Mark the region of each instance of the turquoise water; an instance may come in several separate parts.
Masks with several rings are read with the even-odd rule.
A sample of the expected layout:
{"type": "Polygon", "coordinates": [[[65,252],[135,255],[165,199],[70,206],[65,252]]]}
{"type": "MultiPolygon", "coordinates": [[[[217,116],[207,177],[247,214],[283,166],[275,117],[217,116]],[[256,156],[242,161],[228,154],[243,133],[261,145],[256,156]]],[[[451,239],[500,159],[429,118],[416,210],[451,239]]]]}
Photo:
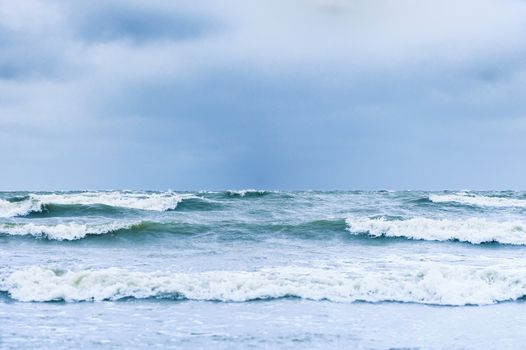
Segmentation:
{"type": "Polygon", "coordinates": [[[523,299],[526,294],[526,193],[509,191],[463,192],[379,191],[290,192],[246,190],[207,192],[90,191],[76,192],[0,192],[0,348],[136,347],[231,348],[329,348],[337,345],[358,348],[442,348],[519,347],[525,341],[521,331],[526,325],[523,299]]]}

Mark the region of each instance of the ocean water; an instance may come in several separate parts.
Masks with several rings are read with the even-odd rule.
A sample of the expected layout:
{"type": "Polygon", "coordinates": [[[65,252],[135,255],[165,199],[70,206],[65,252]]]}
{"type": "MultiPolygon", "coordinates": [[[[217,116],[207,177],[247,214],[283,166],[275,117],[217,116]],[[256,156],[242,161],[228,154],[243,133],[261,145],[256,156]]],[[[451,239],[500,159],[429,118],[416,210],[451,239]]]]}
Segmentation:
{"type": "Polygon", "coordinates": [[[526,303],[526,192],[500,191],[474,192],[371,191],[295,192],[246,190],[240,191],[162,192],[136,191],[0,192],[0,348],[209,348],[227,349],[264,348],[346,348],[369,349],[406,348],[521,348],[526,340],[526,303]]]}

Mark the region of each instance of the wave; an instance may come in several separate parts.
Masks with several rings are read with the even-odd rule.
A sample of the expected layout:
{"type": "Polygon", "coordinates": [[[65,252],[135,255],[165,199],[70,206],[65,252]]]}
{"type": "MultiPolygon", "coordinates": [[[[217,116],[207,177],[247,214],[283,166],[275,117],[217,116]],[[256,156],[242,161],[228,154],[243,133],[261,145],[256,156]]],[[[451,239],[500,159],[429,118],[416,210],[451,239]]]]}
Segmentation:
{"type": "Polygon", "coordinates": [[[303,239],[328,239],[337,235],[345,233],[345,220],[321,220],[299,223],[251,223],[232,221],[221,221],[209,223],[201,223],[166,220],[159,220],[125,221],[121,220],[111,222],[96,223],[74,222],[65,222],[42,224],[36,224],[32,222],[18,222],[0,223],[0,234],[15,236],[31,235],[37,238],[45,238],[51,240],[79,240],[90,236],[99,235],[98,239],[102,239],[104,235],[119,232],[125,233],[134,232],[133,237],[154,234],[179,234],[190,235],[207,233],[221,235],[221,239],[236,240],[251,240],[264,238],[270,235],[274,237],[283,235],[303,239]]]}
{"type": "Polygon", "coordinates": [[[77,204],[84,205],[95,205],[100,204],[110,206],[144,210],[163,211],[175,209],[180,202],[187,198],[194,198],[197,196],[190,194],[179,194],[171,192],[161,193],[150,193],[120,192],[116,191],[114,192],[85,192],[79,193],[32,195],[30,197],[47,204],[73,205],[77,204]]]}
{"type": "Polygon", "coordinates": [[[54,225],[40,225],[32,223],[0,223],[0,234],[16,236],[29,235],[36,237],[62,241],[65,240],[78,240],[84,238],[89,235],[101,235],[118,231],[131,229],[140,227],[148,223],[144,221],[139,221],[135,222],[118,222],[98,224],[76,223],[61,223],[54,225]]]}
{"type": "Polygon", "coordinates": [[[42,211],[43,207],[41,202],[37,200],[33,199],[28,199],[20,201],[15,201],[13,202],[1,199],[0,200],[0,217],[2,218],[19,216],[23,216],[27,215],[32,212],[38,212],[42,211]]]}
{"type": "Polygon", "coordinates": [[[163,298],[229,302],[243,302],[255,300],[294,297],[313,300],[326,300],[336,302],[382,302],[387,301],[432,304],[437,305],[482,305],[519,299],[526,294],[526,268],[512,270],[449,265],[434,263],[422,263],[409,268],[384,271],[357,269],[341,271],[331,269],[296,267],[292,266],[269,268],[256,271],[217,271],[190,273],[133,272],[116,268],[93,270],[70,271],[33,267],[13,272],[0,280],[0,291],[8,293],[11,298],[26,302],[64,301],[68,302],[114,300],[126,298],[163,298]]]}
{"type": "Polygon", "coordinates": [[[230,190],[226,192],[227,196],[232,197],[257,197],[264,196],[275,192],[271,191],[264,190],[248,189],[244,189],[242,190],[230,190]]]}
{"type": "Polygon", "coordinates": [[[479,206],[492,207],[517,207],[526,208],[526,200],[512,198],[500,197],[487,196],[477,195],[465,193],[459,193],[455,194],[445,194],[441,195],[435,194],[429,194],[429,200],[435,203],[446,203],[450,202],[462,204],[467,205],[479,206]]]}
{"type": "Polygon", "coordinates": [[[163,211],[172,210],[176,208],[178,204],[187,199],[203,199],[192,194],[180,194],[171,192],[161,193],[151,193],[123,192],[115,191],[113,192],[91,192],[71,193],[49,194],[29,194],[26,198],[16,201],[12,201],[0,200],[0,217],[7,217],[24,216],[34,212],[42,212],[48,205],[81,205],[88,206],[101,205],[124,208],[155,211],[163,211]]]}
{"type": "Polygon", "coordinates": [[[439,220],[424,218],[414,218],[403,220],[387,220],[383,218],[350,218],[346,219],[347,226],[349,231],[354,234],[361,234],[365,233],[377,237],[402,237],[411,239],[422,240],[444,241],[453,240],[477,244],[493,242],[505,244],[522,245],[526,245],[526,223],[519,221],[493,222],[482,218],[473,218],[462,220],[451,220],[445,219],[439,220]]]}
{"type": "Polygon", "coordinates": [[[219,201],[203,197],[195,196],[193,197],[188,197],[183,200],[178,204],[177,209],[179,211],[210,211],[222,209],[224,204],[219,201]]]}
{"type": "Polygon", "coordinates": [[[32,211],[23,216],[27,218],[35,219],[42,218],[42,219],[49,218],[55,218],[62,217],[66,218],[91,216],[92,217],[96,216],[103,217],[112,217],[117,218],[129,215],[128,208],[115,207],[104,205],[93,205],[71,204],[67,205],[57,204],[42,204],[42,210],[38,211],[32,211]]]}
{"type": "Polygon", "coordinates": [[[463,220],[416,218],[404,219],[400,217],[383,217],[378,218],[353,217],[345,219],[319,220],[295,223],[261,222],[248,223],[235,221],[193,222],[166,220],[141,220],[137,219],[123,220],[86,220],[50,222],[43,221],[8,222],[0,223],[0,235],[22,236],[26,235],[52,240],[67,241],[83,239],[93,235],[103,236],[121,231],[134,233],[133,237],[154,234],[182,234],[189,235],[206,233],[216,235],[221,235],[222,239],[234,240],[245,239],[253,240],[264,239],[269,236],[311,240],[341,239],[346,237],[345,232],[349,232],[353,235],[367,235],[371,237],[397,237],[417,240],[438,241],[460,241],[474,244],[493,243],[516,245],[526,245],[526,221],[509,221],[501,222],[491,221],[481,218],[472,218],[463,220]]]}

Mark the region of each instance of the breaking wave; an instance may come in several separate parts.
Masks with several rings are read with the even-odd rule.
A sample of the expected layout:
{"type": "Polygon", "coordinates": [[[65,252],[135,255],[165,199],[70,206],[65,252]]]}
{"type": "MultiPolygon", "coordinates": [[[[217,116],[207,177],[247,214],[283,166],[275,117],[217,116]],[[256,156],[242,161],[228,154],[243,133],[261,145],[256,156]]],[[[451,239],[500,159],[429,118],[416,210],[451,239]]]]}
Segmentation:
{"type": "Polygon", "coordinates": [[[515,221],[497,222],[489,221],[483,218],[472,218],[464,220],[458,220],[418,218],[414,218],[403,220],[387,220],[383,218],[350,218],[346,219],[349,231],[354,234],[361,234],[365,233],[377,237],[403,237],[411,239],[441,241],[455,240],[475,244],[494,242],[505,244],[526,245],[526,223],[521,221],[515,221]]]}
{"type": "Polygon", "coordinates": [[[0,223],[0,234],[16,236],[30,235],[36,237],[40,237],[55,240],[76,240],[84,238],[89,235],[101,235],[122,230],[127,230],[145,225],[148,222],[140,221],[135,222],[118,222],[93,224],[83,223],[61,223],[53,225],[40,225],[32,223],[0,223]]]}
{"type": "Polygon", "coordinates": [[[227,195],[231,197],[258,197],[273,193],[272,191],[263,190],[249,189],[246,189],[242,190],[230,190],[226,192],[227,195]]]}
{"type": "Polygon", "coordinates": [[[0,290],[9,294],[11,298],[21,301],[64,301],[68,302],[114,300],[125,298],[164,298],[232,302],[244,302],[253,300],[295,297],[313,300],[325,300],[337,302],[354,302],[358,301],[373,302],[391,301],[443,305],[481,305],[520,299],[526,294],[526,268],[509,270],[492,268],[478,268],[466,266],[453,266],[435,263],[422,263],[413,267],[388,271],[379,271],[359,269],[342,271],[331,269],[296,267],[292,266],[271,268],[254,271],[215,271],[195,273],[153,273],[135,272],[114,268],[98,270],[68,271],[33,267],[13,272],[0,280],[0,290]]]}
{"type": "Polygon", "coordinates": [[[193,198],[196,196],[189,194],[179,194],[171,192],[163,193],[148,193],[116,192],[88,192],[69,194],[57,194],[31,195],[30,197],[47,204],[75,205],[73,204],[90,205],[102,204],[110,206],[144,210],[163,211],[175,209],[180,202],[186,198],[193,198]]]}
{"type": "Polygon", "coordinates": [[[156,211],[165,211],[175,209],[179,203],[186,199],[203,199],[192,194],[179,194],[171,192],[161,193],[147,193],[125,192],[113,191],[115,192],[91,192],[71,193],[49,194],[29,194],[25,199],[17,201],[9,201],[0,199],[0,217],[7,217],[24,216],[34,212],[42,212],[46,205],[102,205],[132,209],[156,211]]]}
{"type": "Polygon", "coordinates": [[[455,194],[444,194],[440,195],[436,194],[429,194],[429,200],[435,203],[448,203],[450,202],[468,205],[478,206],[493,207],[517,207],[526,208],[526,200],[520,199],[502,197],[498,197],[477,195],[466,193],[459,193],[455,194]]]}
{"type": "Polygon", "coordinates": [[[23,216],[27,215],[32,212],[38,212],[42,211],[42,204],[39,200],[31,199],[13,202],[1,199],[0,200],[0,217],[2,218],[19,216],[23,216]]]}
{"type": "Polygon", "coordinates": [[[87,222],[63,222],[43,224],[36,224],[32,222],[16,222],[0,223],[0,235],[22,236],[26,235],[53,240],[78,240],[94,235],[104,236],[106,234],[115,233],[119,231],[134,232],[134,237],[152,234],[181,234],[188,235],[209,233],[213,235],[217,235],[216,231],[220,231],[221,239],[225,240],[262,239],[271,236],[277,237],[284,236],[310,240],[322,239],[326,240],[345,233],[345,220],[322,220],[300,223],[248,223],[225,221],[219,221],[211,223],[201,223],[172,220],[145,220],[141,221],[133,220],[126,221],[122,220],[113,221],[91,223],[87,222]]]}

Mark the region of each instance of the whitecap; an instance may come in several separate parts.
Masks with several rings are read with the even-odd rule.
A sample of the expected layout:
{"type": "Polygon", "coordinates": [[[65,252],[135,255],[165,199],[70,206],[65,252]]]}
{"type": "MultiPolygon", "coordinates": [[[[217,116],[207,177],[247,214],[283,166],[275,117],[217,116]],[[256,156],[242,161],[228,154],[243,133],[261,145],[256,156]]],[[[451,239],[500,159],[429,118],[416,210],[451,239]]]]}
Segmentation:
{"type": "Polygon", "coordinates": [[[43,237],[54,240],[76,240],[81,239],[89,235],[101,235],[121,230],[130,229],[135,226],[141,224],[141,222],[116,222],[92,224],[71,222],[69,223],[63,223],[42,225],[31,223],[0,223],[0,233],[3,234],[16,236],[25,235],[31,235],[37,237],[43,237]]]}
{"type": "Polygon", "coordinates": [[[429,194],[429,200],[436,203],[446,203],[450,202],[476,206],[497,207],[522,207],[526,208],[526,200],[511,198],[499,197],[476,195],[464,192],[462,192],[455,194],[429,194]]]}
{"type": "Polygon", "coordinates": [[[272,192],[270,191],[263,190],[249,189],[244,189],[240,190],[230,190],[226,192],[231,196],[235,196],[244,197],[248,195],[262,195],[272,192]]]}
{"type": "Polygon", "coordinates": [[[160,211],[164,211],[176,208],[181,201],[187,198],[196,198],[196,196],[189,194],[179,194],[172,192],[158,193],[124,192],[114,191],[112,192],[90,192],[72,193],[50,194],[32,194],[30,197],[43,203],[48,204],[73,205],[77,204],[82,205],[92,205],[99,204],[111,206],[145,210],[160,211]]]}
{"type": "Polygon", "coordinates": [[[0,199],[0,217],[4,218],[8,217],[23,216],[28,214],[32,212],[38,212],[42,211],[42,203],[38,200],[31,198],[15,202],[0,199]]]}
{"type": "Polygon", "coordinates": [[[374,302],[390,301],[445,305],[489,304],[520,298],[526,294],[526,268],[519,269],[479,268],[467,266],[454,266],[436,263],[423,263],[401,269],[378,271],[354,268],[345,270],[299,267],[291,266],[270,268],[254,271],[214,271],[195,273],[171,272],[136,272],[115,268],[73,271],[32,267],[15,271],[0,280],[0,289],[18,301],[46,301],[63,300],[68,302],[114,300],[125,298],[161,298],[165,297],[207,301],[240,302],[287,297],[295,297],[313,300],[326,300],[336,302],[353,302],[357,301],[374,302]]]}
{"type": "Polygon", "coordinates": [[[372,236],[399,237],[404,237],[409,239],[442,241],[455,240],[477,244],[488,242],[496,242],[506,244],[522,245],[526,244],[526,223],[521,221],[506,221],[500,222],[492,221],[482,218],[473,218],[452,220],[450,219],[432,219],[419,217],[402,220],[387,220],[383,218],[347,218],[346,221],[349,231],[353,234],[359,234],[366,233],[372,236]]]}

